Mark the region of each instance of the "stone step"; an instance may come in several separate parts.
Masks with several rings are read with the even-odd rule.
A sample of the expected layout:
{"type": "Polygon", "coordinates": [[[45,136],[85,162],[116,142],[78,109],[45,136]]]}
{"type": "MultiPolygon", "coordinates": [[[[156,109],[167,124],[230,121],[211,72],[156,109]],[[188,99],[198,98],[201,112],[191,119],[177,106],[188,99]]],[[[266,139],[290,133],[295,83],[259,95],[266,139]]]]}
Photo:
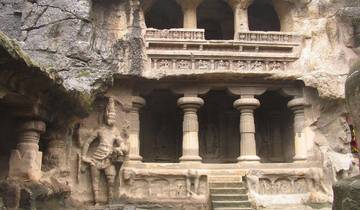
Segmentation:
{"type": "Polygon", "coordinates": [[[247,193],[247,189],[245,188],[210,188],[210,193],[213,194],[245,194],[247,193]]]}
{"type": "Polygon", "coordinates": [[[214,208],[218,208],[222,207],[220,208],[227,207],[234,207],[239,208],[243,207],[244,209],[244,207],[249,208],[251,207],[251,203],[248,201],[212,201],[212,204],[214,208]]]}
{"type": "Polygon", "coordinates": [[[248,201],[248,195],[244,194],[211,194],[211,199],[214,201],[232,201],[230,200],[235,201],[233,200],[238,201],[248,201]]]}
{"type": "Polygon", "coordinates": [[[234,188],[238,187],[240,188],[244,188],[246,187],[245,183],[241,182],[210,182],[210,188],[228,188],[226,187],[234,188]]]}

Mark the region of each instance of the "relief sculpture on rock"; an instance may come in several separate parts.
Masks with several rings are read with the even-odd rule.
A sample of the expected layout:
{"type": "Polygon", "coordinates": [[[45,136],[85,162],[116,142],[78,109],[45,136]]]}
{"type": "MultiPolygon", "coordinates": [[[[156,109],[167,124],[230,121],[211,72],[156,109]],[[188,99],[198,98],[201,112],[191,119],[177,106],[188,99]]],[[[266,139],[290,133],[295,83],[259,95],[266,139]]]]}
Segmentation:
{"type": "Polygon", "coordinates": [[[122,162],[124,158],[128,153],[128,148],[125,140],[121,137],[120,132],[115,125],[116,114],[115,103],[114,98],[109,98],[106,107],[104,118],[105,123],[101,126],[93,131],[92,135],[87,139],[83,146],[82,151],[82,161],[86,163],[90,166],[90,170],[92,183],[92,188],[94,196],[94,201],[97,206],[100,202],[99,197],[99,189],[100,177],[101,171],[104,171],[106,178],[107,182],[108,196],[108,203],[111,203],[113,198],[115,177],[116,175],[116,171],[115,162],[122,162]],[[90,146],[96,139],[100,142],[96,147],[94,152],[88,155],[88,151],[90,146]]]}

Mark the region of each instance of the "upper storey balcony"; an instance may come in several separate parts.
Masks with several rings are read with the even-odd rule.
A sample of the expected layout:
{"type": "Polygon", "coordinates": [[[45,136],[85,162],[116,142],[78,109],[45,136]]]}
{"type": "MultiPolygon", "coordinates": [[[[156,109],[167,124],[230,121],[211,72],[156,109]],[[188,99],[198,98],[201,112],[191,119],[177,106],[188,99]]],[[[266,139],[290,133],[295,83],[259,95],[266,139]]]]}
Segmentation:
{"type": "MultiPolygon", "coordinates": [[[[299,58],[302,47],[303,37],[294,33],[284,31],[291,31],[290,21],[285,17],[280,19],[271,0],[230,0],[226,1],[220,0],[155,0],[152,5],[146,5],[144,11],[147,28],[144,33],[146,45],[146,52],[148,59],[148,70],[158,70],[166,74],[177,73],[202,73],[223,71],[238,72],[263,72],[284,71],[288,68],[288,64],[299,58]]],[[[283,13],[283,8],[277,8],[283,13]]]]}

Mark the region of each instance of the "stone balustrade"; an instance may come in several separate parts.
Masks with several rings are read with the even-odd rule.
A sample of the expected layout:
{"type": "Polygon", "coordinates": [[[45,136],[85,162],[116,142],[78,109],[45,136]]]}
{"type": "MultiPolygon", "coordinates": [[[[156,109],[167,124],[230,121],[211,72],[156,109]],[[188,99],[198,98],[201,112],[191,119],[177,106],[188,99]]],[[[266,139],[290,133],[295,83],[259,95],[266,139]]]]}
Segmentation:
{"type": "Polygon", "coordinates": [[[289,64],[299,58],[302,50],[302,36],[293,33],[277,32],[265,32],[247,31],[238,33],[235,40],[204,40],[204,29],[173,29],[165,30],[147,29],[145,34],[146,52],[148,59],[147,70],[152,74],[157,71],[161,72],[162,74],[197,73],[201,74],[210,72],[222,72],[226,71],[233,72],[258,73],[264,73],[280,71],[285,71],[290,68],[289,64]]]}
{"type": "Polygon", "coordinates": [[[302,37],[293,33],[279,32],[273,32],[253,31],[246,31],[242,32],[239,32],[236,37],[238,41],[245,42],[249,42],[266,43],[287,44],[289,43],[300,44],[301,42],[302,37]]]}
{"type": "Polygon", "coordinates": [[[145,35],[145,39],[148,41],[153,40],[166,40],[179,41],[200,40],[204,40],[205,34],[205,30],[203,29],[182,29],[184,28],[176,29],[168,29],[160,30],[152,28],[148,28],[150,29],[146,29],[145,35]]]}

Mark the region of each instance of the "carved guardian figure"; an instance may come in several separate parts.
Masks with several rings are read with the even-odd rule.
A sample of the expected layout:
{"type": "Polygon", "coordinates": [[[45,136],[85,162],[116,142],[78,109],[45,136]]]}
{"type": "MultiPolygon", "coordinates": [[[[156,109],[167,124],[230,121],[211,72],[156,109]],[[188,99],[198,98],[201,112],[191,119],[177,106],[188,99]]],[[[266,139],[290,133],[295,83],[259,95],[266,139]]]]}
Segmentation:
{"type": "Polygon", "coordinates": [[[126,144],[124,139],[121,137],[120,132],[114,124],[116,119],[116,114],[115,103],[113,98],[109,98],[106,108],[105,113],[104,119],[105,123],[99,128],[95,130],[91,136],[87,140],[84,144],[82,151],[82,161],[90,165],[90,169],[92,181],[92,188],[94,195],[94,199],[95,205],[99,205],[99,185],[100,175],[101,171],[104,171],[107,180],[108,198],[108,203],[111,204],[113,197],[114,185],[116,173],[116,169],[113,161],[121,159],[123,160],[128,153],[128,148],[126,144]],[[99,143],[94,152],[88,155],[88,150],[90,145],[95,139],[99,139],[99,143]]]}

